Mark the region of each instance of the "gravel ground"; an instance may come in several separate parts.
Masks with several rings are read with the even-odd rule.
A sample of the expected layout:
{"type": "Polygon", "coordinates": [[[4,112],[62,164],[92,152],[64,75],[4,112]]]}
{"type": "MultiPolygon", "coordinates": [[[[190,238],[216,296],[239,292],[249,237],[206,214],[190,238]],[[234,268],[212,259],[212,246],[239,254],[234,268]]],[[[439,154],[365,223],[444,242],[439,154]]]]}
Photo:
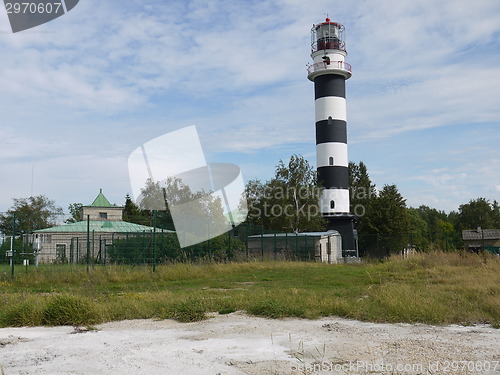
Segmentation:
{"type": "Polygon", "coordinates": [[[376,324],[333,318],[314,320],[291,319],[275,320],[251,317],[241,312],[225,315],[212,315],[208,320],[192,323],[181,323],[174,321],[133,320],[102,324],[90,329],[66,326],[62,327],[6,328],[0,329],[0,364],[5,375],[22,374],[184,374],[188,375],[293,374],[500,374],[500,331],[487,326],[438,326],[399,324],[376,324]]]}

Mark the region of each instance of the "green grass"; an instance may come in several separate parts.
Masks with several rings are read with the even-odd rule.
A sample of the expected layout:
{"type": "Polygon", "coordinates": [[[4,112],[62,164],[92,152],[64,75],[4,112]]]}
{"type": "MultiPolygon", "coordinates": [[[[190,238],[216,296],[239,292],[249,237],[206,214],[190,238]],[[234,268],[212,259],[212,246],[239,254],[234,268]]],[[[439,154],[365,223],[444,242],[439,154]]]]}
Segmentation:
{"type": "Polygon", "coordinates": [[[158,266],[156,273],[146,266],[97,266],[87,274],[85,266],[46,265],[26,271],[19,266],[14,282],[10,278],[10,268],[0,265],[0,326],[73,325],[90,325],[113,320],[147,318],[161,319],[172,318],[184,322],[204,320],[209,312],[230,313],[236,311],[245,311],[253,315],[274,318],[294,317],[313,318],[332,315],[366,321],[444,324],[452,323],[463,324],[489,323],[500,328],[500,259],[494,256],[459,253],[432,253],[419,255],[407,260],[392,258],[383,262],[343,265],[295,262],[260,262],[217,264],[179,264],[158,266]]]}

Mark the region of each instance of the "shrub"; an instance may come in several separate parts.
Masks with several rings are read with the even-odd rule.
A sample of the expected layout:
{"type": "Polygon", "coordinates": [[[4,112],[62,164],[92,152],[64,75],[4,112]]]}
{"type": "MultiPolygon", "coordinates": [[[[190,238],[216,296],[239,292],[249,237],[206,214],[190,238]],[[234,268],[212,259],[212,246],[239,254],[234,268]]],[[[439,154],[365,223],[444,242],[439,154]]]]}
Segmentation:
{"type": "Polygon", "coordinates": [[[100,322],[98,310],[96,305],[81,297],[77,297],[68,295],[59,295],[52,298],[47,305],[44,311],[43,318],[43,323],[50,326],[65,325],[86,325],[100,322]]]}

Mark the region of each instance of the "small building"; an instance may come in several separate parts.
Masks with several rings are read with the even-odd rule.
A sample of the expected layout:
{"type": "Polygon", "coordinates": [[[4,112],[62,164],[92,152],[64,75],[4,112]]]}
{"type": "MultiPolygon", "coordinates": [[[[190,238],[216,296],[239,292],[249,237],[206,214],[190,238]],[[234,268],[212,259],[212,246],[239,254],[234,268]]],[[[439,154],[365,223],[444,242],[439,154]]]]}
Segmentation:
{"type": "Polygon", "coordinates": [[[336,263],[343,262],[342,249],[342,240],[339,232],[332,230],[331,231],[321,232],[287,233],[274,233],[249,236],[247,240],[248,252],[248,256],[257,259],[275,259],[298,260],[306,261],[311,260],[328,263],[336,263]]]}
{"type": "Polygon", "coordinates": [[[465,250],[475,252],[486,250],[492,252],[496,254],[500,254],[500,229],[483,229],[479,226],[477,229],[471,230],[462,230],[462,239],[464,243],[465,250]]]}
{"type": "Polygon", "coordinates": [[[131,235],[142,235],[153,232],[153,227],[123,221],[123,207],[111,204],[103,194],[102,189],[92,204],[82,207],[81,216],[84,220],[76,222],[39,230],[33,233],[33,243],[36,263],[73,263],[84,262],[88,254],[94,261],[107,259],[107,249],[116,239],[122,239],[131,235]]]}

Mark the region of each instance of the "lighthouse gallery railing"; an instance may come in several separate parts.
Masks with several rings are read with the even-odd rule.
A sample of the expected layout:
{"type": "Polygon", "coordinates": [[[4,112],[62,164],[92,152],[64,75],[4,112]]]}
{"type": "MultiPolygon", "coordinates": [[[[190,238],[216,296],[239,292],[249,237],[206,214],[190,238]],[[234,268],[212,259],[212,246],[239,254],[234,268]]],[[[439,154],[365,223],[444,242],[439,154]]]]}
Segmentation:
{"type": "Polygon", "coordinates": [[[344,70],[348,71],[352,73],[352,68],[350,64],[343,61],[332,61],[328,64],[327,62],[321,62],[310,65],[307,67],[308,74],[318,71],[331,69],[334,70],[344,70]]]}

